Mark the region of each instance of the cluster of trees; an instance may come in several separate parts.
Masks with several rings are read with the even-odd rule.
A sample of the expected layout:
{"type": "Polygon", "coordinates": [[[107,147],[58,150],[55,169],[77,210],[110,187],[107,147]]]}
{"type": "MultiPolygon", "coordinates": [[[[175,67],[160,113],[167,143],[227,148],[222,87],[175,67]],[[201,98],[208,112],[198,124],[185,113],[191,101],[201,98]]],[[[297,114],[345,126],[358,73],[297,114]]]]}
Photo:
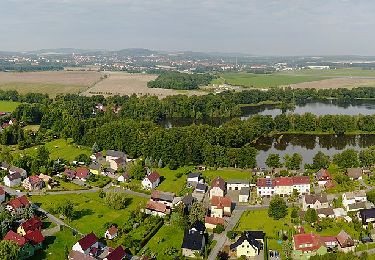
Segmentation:
{"type": "Polygon", "coordinates": [[[208,85],[214,78],[214,76],[210,74],[194,74],[182,73],[175,71],[168,72],[164,72],[159,75],[155,80],[147,83],[148,87],[155,88],[178,89],[187,90],[196,89],[202,85],[208,85]]]}
{"type": "Polygon", "coordinates": [[[284,159],[284,163],[281,162],[279,154],[271,154],[273,153],[269,154],[266,160],[266,165],[271,168],[276,168],[280,167],[284,165],[287,168],[291,170],[296,170],[300,169],[301,164],[303,159],[301,155],[297,153],[291,154],[293,155],[286,154],[283,159],[284,159]]]}

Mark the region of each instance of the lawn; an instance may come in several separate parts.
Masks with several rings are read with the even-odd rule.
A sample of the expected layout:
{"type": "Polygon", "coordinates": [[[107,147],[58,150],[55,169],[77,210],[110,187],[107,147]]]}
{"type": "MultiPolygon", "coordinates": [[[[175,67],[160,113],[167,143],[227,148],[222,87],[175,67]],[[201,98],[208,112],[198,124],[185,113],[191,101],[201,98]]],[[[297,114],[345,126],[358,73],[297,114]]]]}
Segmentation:
{"type": "MultiPolygon", "coordinates": [[[[73,143],[71,139],[66,140],[64,139],[57,139],[50,142],[45,143],[45,147],[49,150],[51,159],[57,159],[59,158],[64,159],[71,162],[72,161],[79,155],[83,153],[84,154],[91,155],[91,151],[90,148],[85,147],[76,145],[73,143]]],[[[36,152],[38,146],[33,146],[35,147],[28,148],[22,151],[15,151],[18,152],[25,153],[29,154],[33,156],[37,153],[36,152]]]]}
{"type": "Polygon", "coordinates": [[[190,171],[194,171],[194,167],[182,167],[175,170],[171,170],[168,168],[161,168],[155,169],[163,178],[162,177],[162,182],[160,184],[157,188],[159,190],[170,192],[177,194],[182,190],[183,190],[186,184],[186,181],[187,177],[186,173],[190,171]],[[178,178],[177,178],[176,174],[182,174],[182,176],[178,178]]]}
{"type": "Polygon", "coordinates": [[[0,111],[3,112],[13,112],[16,108],[17,106],[21,104],[20,102],[8,101],[0,100],[0,111]]]}
{"type": "Polygon", "coordinates": [[[252,176],[251,172],[247,170],[236,169],[232,168],[222,168],[224,169],[211,170],[207,170],[202,172],[203,176],[207,177],[212,180],[213,179],[218,176],[219,176],[226,180],[233,179],[238,179],[251,180],[252,176]]]}
{"type": "Polygon", "coordinates": [[[54,236],[46,237],[44,244],[45,249],[37,252],[33,257],[29,258],[31,260],[37,260],[41,259],[52,260],[57,260],[66,259],[65,250],[65,246],[70,251],[72,247],[80,238],[79,236],[73,237],[71,229],[65,228],[61,231],[57,232],[54,236]]]}
{"type": "Polygon", "coordinates": [[[163,225],[159,230],[147,244],[146,243],[145,249],[149,250],[152,252],[157,254],[156,259],[174,259],[175,257],[164,254],[172,247],[180,251],[182,243],[184,232],[181,228],[171,225],[163,225]]]}
{"type": "Polygon", "coordinates": [[[44,209],[49,210],[62,201],[69,199],[70,201],[74,203],[77,216],[68,224],[85,234],[93,231],[97,236],[102,237],[106,229],[105,230],[104,224],[108,222],[115,223],[121,226],[131,211],[137,209],[146,202],[146,199],[132,196],[129,195],[129,203],[125,209],[115,210],[106,205],[104,199],[99,197],[97,193],[85,193],[83,194],[55,195],[32,196],[30,199],[44,209]]]}
{"type": "Polygon", "coordinates": [[[290,71],[284,72],[278,73],[282,75],[299,76],[308,76],[329,77],[375,77],[375,70],[368,70],[352,68],[347,68],[345,69],[333,69],[325,70],[307,69],[295,71],[290,71]]]}
{"type": "Polygon", "coordinates": [[[220,78],[213,81],[214,84],[219,84],[224,82],[231,85],[247,87],[267,88],[271,87],[275,87],[283,85],[287,85],[305,82],[317,81],[325,79],[327,77],[316,75],[305,75],[283,74],[278,73],[268,74],[259,74],[247,73],[241,72],[243,73],[226,73],[220,74],[220,78]]]}

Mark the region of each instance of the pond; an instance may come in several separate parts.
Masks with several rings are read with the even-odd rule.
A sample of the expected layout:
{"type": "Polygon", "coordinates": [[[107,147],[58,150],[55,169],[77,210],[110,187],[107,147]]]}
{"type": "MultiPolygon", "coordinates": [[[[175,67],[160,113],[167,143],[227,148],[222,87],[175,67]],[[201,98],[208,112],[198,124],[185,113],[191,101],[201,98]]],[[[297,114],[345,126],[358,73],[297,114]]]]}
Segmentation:
{"type": "Polygon", "coordinates": [[[342,150],[352,148],[358,151],[366,148],[375,145],[375,135],[346,135],[342,136],[332,135],[314,135],[292,134],[286,134],[282,135],[275,135],[271,137],[263,137],[258,139],[254,146],[258,150],[257,161],[258,167],[266,167],[265,162],[269,154],[274,153],[279,154],[282,159],[285,154],[299,153],[303,158],[303,165],[307,163],[311,165],[314,155],[319,151],[321,151],[328,155],[332,156],[337,153],[341,152],[342,150]]]}

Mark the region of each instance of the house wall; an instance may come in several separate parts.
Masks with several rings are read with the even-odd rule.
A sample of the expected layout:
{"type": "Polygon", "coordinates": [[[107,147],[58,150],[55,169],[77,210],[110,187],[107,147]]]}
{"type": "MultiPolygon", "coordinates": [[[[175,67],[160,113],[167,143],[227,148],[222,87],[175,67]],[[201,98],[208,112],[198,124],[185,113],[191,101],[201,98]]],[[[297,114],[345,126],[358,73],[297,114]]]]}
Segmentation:
{"type": "Polygon", "coordinates": [[[249,196],[250,195],[239,195],[239,202],[248,202],[249,196]]]}
{"type": "Polygon", "coordinates": [[[257,187],[257,194],[260,196],[271,196],[275,194],[275,188],[273,187],[257,187]]]}
{"type": "Polygon", "coordinates": [[[205,223],[206,230],[207,229],[213,230],[216,226],[215,224],[207,223],[205,223]]]}
{"type": "Polygon", "coordinates": [[[224,191],[222,190],[218,187],[213,187],[212,189],[211,187],[210,194],[210,198],[211,200],[213,196],[224,197],[224,191]]]}
{"type": "Polygon", "coordinates": [[[275,194],[280,195],[291,195],[293,191],[293,186],[276,186],[275,189],[275,194]]]}
{"type": "Polygon", "coordinates": [[[230,190],[241,190],[243,188],[248,188],[251,186],[247,183],[235,183],[233,184],[227,184],[227,189],[230,190]]]}
{"type": "Polygon", "coordinates": [[[223,209],[219,209],[214,206],[211,206],[211,217],[215,217],[222,218],[223,216],[223,209]]]}
{"type": "Polygon", "coordinates": [[[298,194],[302,195],[310,194],[310,184],[302,184],[300,185],[293,185],[293,189],[295,189],[300,193],[298,194]]]}
{"type": "Polygon", "coordinates": [[[258,255],[258,250],[257,248],[253,248],[248,241],[245,240],[242,244],[237,247],[237,257],[244,256],[249,257],[253,257],[257,255],[258,255]]]}
{"type": "Polygon", "coordinates": [[[16,179],[12,181],[11,182],[7,176],[5,177],[4,178],[4,185],[10,187],[19,186],[21,183],[21,179],[16,179]]]}

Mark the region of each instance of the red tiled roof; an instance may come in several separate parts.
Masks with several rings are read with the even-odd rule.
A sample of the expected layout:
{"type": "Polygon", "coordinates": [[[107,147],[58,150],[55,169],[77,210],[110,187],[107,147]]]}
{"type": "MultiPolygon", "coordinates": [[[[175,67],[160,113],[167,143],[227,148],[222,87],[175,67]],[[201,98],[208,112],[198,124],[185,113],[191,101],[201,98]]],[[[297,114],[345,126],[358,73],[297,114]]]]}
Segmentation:
{"type": "Polygon", "coordinates": [[[11,230],[4,236],[3,240],[7,240],[12,241],[16,243],[21,247],[25,245],[27,241],[26,240],[25,238],[11,230]]]}
{"type": "Polygon", "coordinates": [[[321,170],[317,172],[316,177],[317,175],[318,180],[324,181],[325,180],[330,180],[332,179],[327,169],[321,169],[321,170]]]}
{"type": "Polygon", "coordinates": [[[146,177],[150,180],[150,182],[154,183],[156,181],[160,178],[160,175],[156,172],[155,171],[151,173],[146,177]]]}
{"type": "Polygon", "coordinates": [[[259,178],[257,181],[257,187],[274,187],[275,185],[275,181],[270,178],[259,178]]]}
{"type": "Polygon", "coordinates": [[[33,230],[35,231],[31,231],[27,233],[26,233],[24,237],[28,240],[34,245],[36,245],[43,242],[44,240],[45,239],[40,230],[33,230]]]}
{"type": "Polygon", "coordinates": [[[64,174],[68,176],[69,177],[75,177],[76,173],[75,171],[70,169],[66,168],[64,172],[64,174]]]}
{"type": "Polygon", "coordinates": [[[27,177],[29,178],[29,182],[32,184],[37,184],[35,183],[43,182],[43,180],[37,176],[29,176],[31,177],[27,177]]]}
{"type": "Polygon", "coordinates": [[[211,200],[211,205],[213,206],[220,207],[218,208],[223,207],[231,207],[232,202],[230,198],[226,197],[223,197],[213,196],[211,200]]]}
{"type": "Polygon", "coordinates": [[[9,201],[8,204],[9,205],[15,209],[17,209],[23,206],[24,207],[26,207],[31,204],[30,203],[24,194],[23,196],[15,198],[9,201]]]}
{"type": "Polygon", "coordinates": [[[278,177],[274,179],[275,182],[275,186],[293,186],[293,179],[288,177],[278,177]]]}
{"type": "Polygon", "coordinates": [[[310,233],[311,234],[297,234],[293,236],[294,246],[294,247],[296,250],[307,251],[313,251],[319,249],[323,244],[321,240],[319,235],[314,234],[310,233]]]}
{"type": "Polygon", "coordinates": [[[167,208],[165,204],[152,201],[148,201],[146,207],[147,209],[160,212],[164,213],[166,212],[167,208]]]}
{"type": "Polygon", "coordinates": [[[109,260],[122,260],[126,254],[125,250],[121,247],[123,246],[119,246],[109,254],[107,255],[106,259],[109,260]]]}
{"type": "Polygon", "coordinates": [[[82,178],[84,179],[88,177],[90,172],[89,169],[88,169],[84,167],[78,167],[76,170],[76,177],[78,178],[82,178]]]}
{"type": "Polygon", "coordinates": [[[309,176],[294,176],[293,178],[292,176],[293,182],[294,185],[306,184],[310,184],[310,180],[309,176]]]}
{"type": "Polygon", "coordinates": [[[21,225],[23,228],[25,232],[32,231],[38,229],[40,229],[42,227],[42,223],[38,217],[33,217],[22,223],[21,225]]]}
{"type": "Polygon", "coordinates": [[[85,251],[97,242],[98,242],[98,238],[96,236],[92,231],[91,233],[80,239],[78,242],[83,250],[85,251]]]}
{"type": "Polygon", "coordinates": [[[219,225],[219,224],[224,226],[224,222],[225,223],[223,218],[213,217],[206,216],[205,219],[205,223],[211,224],[214,225],[219,225]]]}
{"type": "Polygon", "coordinates": [[[108,233],[112,236],[117,233],[118,229],[116,228],[118,227],[112,226],[108,229],[108,233]]]}
{"type": "Polygon", "coordinates": [[[224,179],[223,179],[220,177],[216,177],[213,181],[212,179],[211,185],[212,189],[214,187],[218,187],[222,190],[224,191],[226,186],[225,183],[224,179]]]}
{"type": "Polygon", "coordinates": [[[321,236],[320,239],[323,243],[328,243],[337,242],[337,240],[335,236],[321,236]]]}
{"type": "Polygon", "coordinates": [[[4,189],[1,185],[0,187],[0,195],[4,195],[5,193],[4,189]]]}

